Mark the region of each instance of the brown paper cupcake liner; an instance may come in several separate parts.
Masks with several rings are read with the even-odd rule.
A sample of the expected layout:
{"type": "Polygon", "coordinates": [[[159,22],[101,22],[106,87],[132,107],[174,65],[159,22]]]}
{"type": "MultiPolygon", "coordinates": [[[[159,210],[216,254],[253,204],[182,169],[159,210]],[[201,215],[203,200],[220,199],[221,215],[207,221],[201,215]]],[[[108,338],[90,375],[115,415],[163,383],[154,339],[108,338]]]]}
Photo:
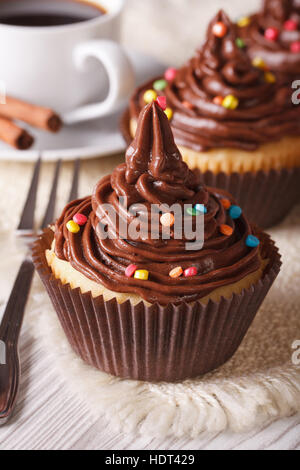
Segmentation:
{"type": "Polygon", "coordinates": [[[73,289],[54,277],[46,261],[45,252],[51,245],[54,233],[48,228],[35,243],[33,249],[33,261],[42,281],[46,288],[69,342],[73,349],[86,363],[108,373],[119,377],[156,382],[161,381],[174,382],[202,375],[219,367],[232,357],[245,335],[266,295],[279,272],[281,263],[279,252],[267,234],[260,233],[263,249],[263,257],[270,260],[261,280],[250,288],[238,295],[234,294],[229,300],[224,298],[217,303],[211,301],[206,305],[196,302],[188,304],[162,306],[155,304],[148,306],[142,301],[134,307],[129,301],[119,305],[116,300],[104,301],[103,297],[93,298],[90,293],[81,293],[80,289],[73,289]]]}
{"type": "MultiPolygon", "coordinates": [[[[237,201],[242,208],[249,221],[263,229],[269,228],[281,222],[288,214],[295,205],[300,202],[300,168],[295,167],[291,169],[287,169],[241,173],[236,173],[229,174],[222,172],[216,174],[210,171],[203,173],[198,169],[194,171],[207,186],[223,189],[229,192],[237,201]]],[[[131,143],[132,139],[129,128],[129,110],[127,109],[121,118],[120,127],[123,136],[127,144],[131,143]]]]}
{"type": "Polygon", "coordinates": [[[195,170],[205,185],[223,189],[229,192],[237,201],[242,208],[249,221],[263,229],[269,228],[279,223],[288,215],[291,210],[300,200],[300,168],[278,170],[251,172],[240,174],[238,173],[226,174],[222,172],[215,174],[209,171],[202,174],[199,170],[195,170]]]}

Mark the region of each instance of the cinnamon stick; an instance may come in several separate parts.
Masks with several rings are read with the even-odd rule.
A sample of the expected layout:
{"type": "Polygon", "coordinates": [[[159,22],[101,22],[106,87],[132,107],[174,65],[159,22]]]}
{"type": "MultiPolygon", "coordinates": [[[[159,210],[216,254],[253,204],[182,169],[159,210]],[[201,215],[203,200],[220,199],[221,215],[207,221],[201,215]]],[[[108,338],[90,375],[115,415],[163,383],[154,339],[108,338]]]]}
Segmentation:
{"type": "Polygon", "coordinates": [[[59,115],[49,108],[34,105],[12,97],[6,95],[6,104],[0,104],[0,114],[5,117],[18,120],[23,121],[34,127],[40,128],[52,132],[58,132],[62,125],[62,121],[59,115]]]}
{"type": "Polygon", "coordinates": [[[0,116],[0,139],[15,148],[19,150],[26,150],[30,148],[34,142],[34,138],[25,130],[21,128],[9,119],[0,116]]]}

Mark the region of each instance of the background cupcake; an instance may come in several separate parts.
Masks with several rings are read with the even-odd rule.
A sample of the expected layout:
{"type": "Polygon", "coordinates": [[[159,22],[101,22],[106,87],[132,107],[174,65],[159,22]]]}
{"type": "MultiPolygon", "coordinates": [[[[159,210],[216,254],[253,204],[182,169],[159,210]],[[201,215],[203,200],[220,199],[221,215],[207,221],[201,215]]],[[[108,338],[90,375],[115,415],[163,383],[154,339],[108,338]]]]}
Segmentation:
{"type": "Polygon", "coordinates": [[[165,96],[167,100],[167,114],[170,119],[175,138],[184,159],[192,169],[201,170],[205,183],[229,190],[236,197],[250,219],[262,227],[268,227],[280,221],[299,198],[300,166],[299,138],[300,122],[300,107],[292,104],[292,90],[278,79],[274,73],[266,70],[262,63],[257,61],[254,66],[247,53],[244,40],[237,35],[236,28],[222,10],[209,24],[206,43],[187,64],[177,71],[168,69],[165,79],[156,79],[137,89],[130,101],[130,110],[124,118],[122,126],[124,134],[128,141],[135,131],[138,113],[146,101],[155,98],[156,94],[165,96]]]}
{"type": "Polygon", "coordinates": [[[261,60],[269,70],[275,71],[279,78],[291,85],[292,81],[300,78],[300,4],[299,0],[264,0],[261,11],[250,17],[241,18],[238,22],[238,33],[245,41],[248,48],[248,52],[252,60],[261,60]]]}
{"type": "Polygon", "coordinates": [[[35,265],[49,293],[66,334],[75,351],[88,363],[104,371],[123,377],[153,381],[175,381],[203,374],[221,365],[233,355],[241,342],[265,296],[279,271],[280,263],[278,252],[267,235],[253,229],[231,197],[220,190],[203,187],[184,162],[175,144],[167,117],[157,104],[151,103],[142,111],[134,141],[127,150],[126,161],[98,183],[92,196],[70,203],[56,223],[54,233],[49,228],[34,246],[34,259],[35,265]],[[177,236],[176,227],[182,227],[187,219],[194,225],[199,217],[204,217],[204,248],[193,250],[187,249],[187,236],[177,236]],[[121,236],[120,228],[123,221],[127,227],[136,221],[136,213],[139,214],[140,230],[137,239],[128,233],[127,238],[121,236]],[[158,230],[153,236],[152,228],[153,214],[150,210],[154,203],[160,206],[158,230]],[[177,213],[168,212],[167,207],[179,202],[183,212],[178,224],[177,213]],[[115,221],[107,212],[107,203],[115,207],[119,216],[115,221]],[[103,227],[110,237],[103,237],[103,227]],[[167,229],[171,233],[169,238],[165,236],[167,229]]]}

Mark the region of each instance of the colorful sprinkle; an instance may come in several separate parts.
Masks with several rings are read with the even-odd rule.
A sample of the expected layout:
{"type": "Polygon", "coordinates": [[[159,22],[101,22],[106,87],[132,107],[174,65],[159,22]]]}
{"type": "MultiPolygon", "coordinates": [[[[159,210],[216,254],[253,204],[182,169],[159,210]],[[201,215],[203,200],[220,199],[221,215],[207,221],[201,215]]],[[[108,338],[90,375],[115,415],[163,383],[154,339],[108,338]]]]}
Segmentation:
{"type": "Polygon", "coordinates": [[[80,231],[80,227],[77,223],[72,220],[70,220],[66,225],[67,228],[69,232],[76,234],[77,233],[80,231]]]}
{"type": "Polygon", "coordinates": [[[196,267],[191,267],[184,270],[184,276],[187,277],[192,277],[197,275],[198,273],[198,271],[196,267]]]}
{"type": "Polygon", "coordinates": [[[166,227],[170,227],[174,225],[175,219],[173,214],[171,213],[165,213],[161,216],[160,220],[161,224],[166,227]]]}
{"type": "Polygon", "coordinates": [[[266,65],[262,58],[258,57],[255,57],[252,62],[252,65],[257,68],[264,70],[268,67],[266,65]]]}
{"type": "Polygon", "coordinates": [[[296,31],[298,28],[298,23],[296,21],[292,20],[287,20],[284,24],[284,29],[288,31],[296,31]]]}
{"type": "Polygon", "coordinates": [[[136,279],[143,280],[148,280],[149,276],[149,272],[146,270],[136,270],[134,274],[134,278],[136,279]]]}
{"type": "Polygon", "coordinates": [[[251,24],[251,19],[248,17],[242,17],[238,20],[237,25],[242,28],[245,27],[249,26],[250,22],[251,24]]]}
{"type": "Polygon", "coordinates": [[[297,42],[293,42],[290,47],[291,52],[296,53],[300,53],[300,41],[295,41],[297,42]]]}
{"type": "Polygon", "coordinates": [[[251,248],[255,248],[259,246],[260,242],[258,238],[252,235],[248,235],[246,239],[246,246],[251,248]]]}
{"type": "Polygon", "coordinates": [[[226,210],[227,210],[231,207],[231,203],[229,199],[225,198],[222,198],[221,201],[221,203],[226,210]]]}
{"type": "Polygon", "coordinates": [[[193,104],[187,101],[183,101],[182,104],[185,108],[192,110],[194,108],[193,104]]]}
{"type": "Polygon", "coordinates": [[[227,95],[224,99],[222,105],[224,107],[227,109],[235,110],[239,105],[239,100],[233,95],[227,95]]]}
{"type": "Polygon", "coordinates": [[[133,276],[137,270],[137,266],[133,264],[132,264],[128,266],[125,271],[125,276],[129,278],[133,276]]]}
{"type": "Polygon", "coordinates": [[[239,219],[242,214],[242,210],[239,206],[235,205],[232,205],[229,209],[229,214],[232,219],[239,219]]]}
{"type": "Polygon", "coordinates": [[[176,76],[177,72],[178,71],[174,68],[169,68],[165,71],[165,75],[164,76],[167,81],[170,82],[174,80],[176,76]]]}
{"type": "Polygon", "coordinates": [[[157,93],[153,90],[147,90],[144,94],[143,98],[145,102],[146,103],[148,104],[156,100],[157,98],[157,93]]]}
{"type": "Polygon", "coordinates": [[[186,211],[188,215],[192,216],[196,216],[199,215],[199,214],[195,208],[189,207],[186,211]]]}
{"type": "Polygon", "coordinates": [[[278,39],[279,35],[279,30],[277,28],[273,27],[270,27],[266,29],[264,34],[265,38],[272,41],[276,41],[278,39]]]}
{"type": "Polygon", "coordinates": [[[156,91],[164,91],[167,86],[167,81],[164,79],[158,79],[160,80],[156,80],[153,84],[153,89],[156,91]]]}
{"type": "Polygon", "coordinates": [[[165,96],[158,96],[156,100],[157,103],[161,109],[165,111],[167,107],[167,100],[165,96]]]}
{"type": "Polygon", "coordinates": [[[236,44],[238,48],[242,49],[246,47],[245,41],[241,38],[237,38],[236,40],[236,44]]]}
{"type": "Polygon", "coordinates": [[[212,29],[213,34],[217,37],[219,38],[223,38],[226,35],[227,31],[227,26],[222,22],[218,22],[216,23],[215,23],[212,29]]]}
{"type": "Polygon", "coordinates": [[[169,120],[171,120],[173,116],[173,112],[171,108],[167,107],[164,112],[165,112],[165,113],[167,116],[169,120]]]}
{"type": "Polygon", "coordinates": [[[208,212],[207,209],[204,204],[201,204],[199,203],[195,205],[194,208],[197,212],[204,214],[206,214],[208,212]]]}
{"type": "Polygon", "coordinates": [[[213,99],[213,103],[217,105],[222,106],[223,104],[223,100],[225,99],[221,96],[217,96],[213,99]]]}
{"type": "Polygon", "coordinates": [[[87,217],[84,214],[78,213],[74,215],[73,220],[76,223],[80,226],[84,226],[85,225],[87,221],[87,217]]]}
{"type": "Polygon", "coordinates": [[[225,224],[221,224],[219,228],[221,233],[226,236],[231,236],[233,233],[233,228],[228,225],[225,224]]]}
{"type": "Polygon", "coordinates": [[[178,278],[183,274],[183,270],[182,267],[179,266],[175,268],[170,271],[169,276],[172,278],[178,278]]]}
{"type": "Polygon", "coordinates": [[[276,77],[273,73],[269,72],[265,72],[265,73],[264,77],[266,82],[271,84],[276,83],[276,77]]]}

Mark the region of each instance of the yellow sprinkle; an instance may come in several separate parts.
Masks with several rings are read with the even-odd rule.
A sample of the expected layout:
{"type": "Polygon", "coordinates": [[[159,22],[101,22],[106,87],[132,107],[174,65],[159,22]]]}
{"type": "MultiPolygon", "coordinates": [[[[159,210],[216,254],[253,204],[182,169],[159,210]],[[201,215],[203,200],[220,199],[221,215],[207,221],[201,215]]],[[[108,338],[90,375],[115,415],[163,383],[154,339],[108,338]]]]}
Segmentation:
{"type": "Polygon", "coordinates": [[[242,17],[238,20],[237,25],[242,28],[245,27],[246,27],[251,23],[251,19],[248,17],[242,17]]]}
{"type": "Polygon", "coordinates": [[[262,69],[266,69],[266,65],[262,58],[258,57],[255,57],[252,62],[252,65],[257,68],[262,69]]]}
{"type": "Polygon", "coordinates": [[[164,111],[167,116],[169,120],[171,120],[173,116],[173,112],[171,108],[167,107],[165,111],[164,111]]]}
{"type": "Polygon", "coordinates": [[[149,272],[146,270],[138,270],[136,271],[135,272],[134,277],[135,279],[144,280],[148,280],[149,276],[149,272]]]}
{"type": "Polygon", "coordinates": [[[266,72],[264,76],[267,83],[271,83],[271,84],[276,82],[276,78],[274,74],[270,72],[266,72]]]}
{"type": "Polygon", "coordinates": [[[224,99],[222,105],[227,109],[235,110],[239,105],[239,100],[233,95],[227,95],[224,99]]]}
{"type": "Polygon", "coordinates": [[[145,103],[149,104],[150,103],[151,103],[157,99],[157,93],[153,90],[147,90],[144,94],[143,98],[144,98],[145,103]]]}
{"type": "Polygon", "coordinates": [[[76,223],[74,221],[70,220],[66,225],[69,232],[74,233],[78,233],[80,230],[80,226],[76,223]]]}

